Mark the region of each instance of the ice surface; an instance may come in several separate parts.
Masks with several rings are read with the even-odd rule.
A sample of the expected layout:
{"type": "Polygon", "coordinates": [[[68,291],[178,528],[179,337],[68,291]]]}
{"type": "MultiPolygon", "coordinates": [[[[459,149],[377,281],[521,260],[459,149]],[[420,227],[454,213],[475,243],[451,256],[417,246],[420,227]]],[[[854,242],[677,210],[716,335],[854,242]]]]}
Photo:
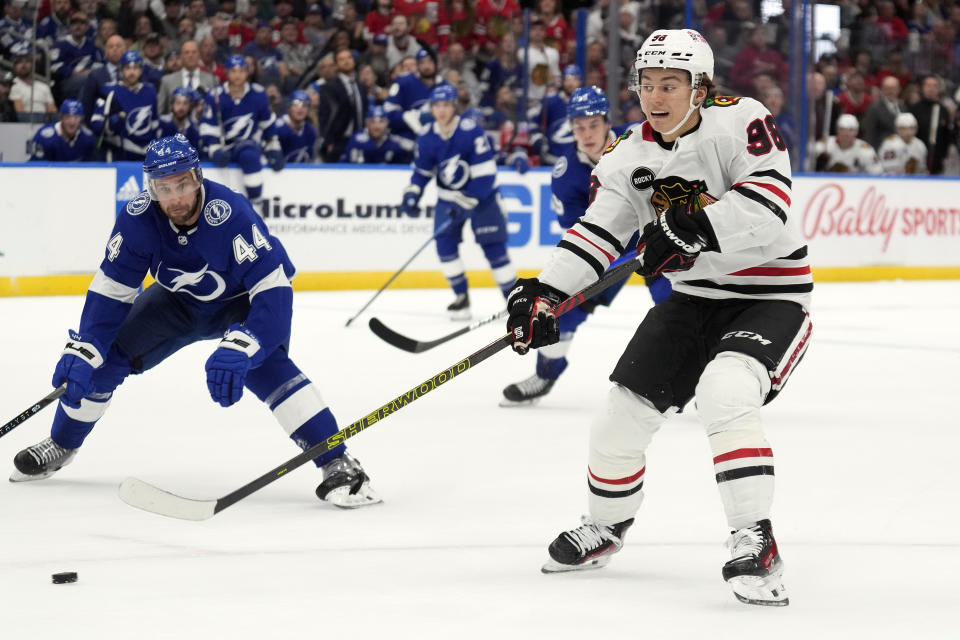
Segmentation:
{"type": "MultiPolygon", "coordinates": [[[[720,578],[726,532],[706,440],[692,410],[664,426],[648,452],[647,499],[621,553],[600,571],[546,576],[538,572],[549,541],[584,513],[586,441],[590,418],[608,387],[607,375],[650,301],[643,287],[630,287],[580,329],[570,354],[571,365],[549,396],[536,408],[499,409],[500,388],[531,373],[534,360],[505,351],[349,441],[386,503],[349,513],[324,505],[312,494],[320,472],[306,465],[203,523],[172,520],[130,508],[115,493],[128,474],[189,497],[215,499],[298,453],[268,412],[251,396],[225,411],[207,397],[203,365],[212,343],[190,346],[153,371],[129,379],[73,464],[45,482],[0,485],[0,638],[112,639],[155,638],[271,638],[293,633],[302,638],[763,638],[957,638],[960,558],[958,373],[960,366],[960,282],[818,284],[815,294],[813,346],[780,398],[764,411],[768,437],[777,457],[777,492],[773,520],[785,563],[791,607],[772,609],[740,605],[720,578]],[[51,585],[52,572],[78,571],[78,584],[51,585]]],[[[502,326],[488,326],[423,354],[406,354],[379,341],[365,326],[370,313],[413,338],[433,339],[458,327],[442,318],[449,291],[386,291],[349,330],[342,326],[372,292],[297,293],[291,355],[320,388],[342,425],[357,419],[501,335],[502,326]]],[[[82,298],[0,299],[1,420],[8,420],[49,391],[49,378],[69,328],[77,324],[82,298]]],[[[47,435],[53,406],[0,439],[8,471],[15,452],[47,435]]],[[[493,289],[472,293],[475,315],[491,314],[502,302],[493,289]]]]}

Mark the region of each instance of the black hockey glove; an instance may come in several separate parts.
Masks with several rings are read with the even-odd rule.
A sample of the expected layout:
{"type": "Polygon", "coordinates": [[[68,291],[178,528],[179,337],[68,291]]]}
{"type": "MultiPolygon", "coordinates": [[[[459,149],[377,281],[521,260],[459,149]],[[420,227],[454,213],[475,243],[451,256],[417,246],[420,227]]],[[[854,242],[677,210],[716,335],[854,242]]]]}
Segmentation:
{"type": "Polygon", "coordinates": [[[703,211],[692,213],[687,203],[673,205],[655,220],[645,226],[638,242],[637,253],[643,253],[642,266],[636,272],[649,278],[663,273],[685,271],[691,268],[702,250],[709,250],[708,244],[713,236],[709,221],[703,211]]]}
{"type": "Polygon", "coordinates": [[[534,278],[517,280],[507,299],[507,310],[509,314],[507,325],[508,330],[513,333],[514,341],[512,347],[514,351],[522,355],[527,353],[530,348],[534,349],[553,344],[559,341],[559,330],[557,318],[553,313],[553,307],[567,297],[562,292],[540,282],[534,278]]]}

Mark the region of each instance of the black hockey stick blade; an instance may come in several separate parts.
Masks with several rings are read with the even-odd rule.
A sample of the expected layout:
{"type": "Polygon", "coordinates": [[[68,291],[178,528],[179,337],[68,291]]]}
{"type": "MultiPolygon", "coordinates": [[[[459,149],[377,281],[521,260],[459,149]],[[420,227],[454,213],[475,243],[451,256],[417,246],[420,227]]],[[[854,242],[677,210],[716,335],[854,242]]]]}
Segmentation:
{"type": "MultiPolygon", "coordinates": [[[[127,478],[120,484],[119,493],[122,500],[131,506],[165,516],[195,521],[206,520],[304,464],[335,448],[344,442],[479,364],[512,344],[514,335],[507,333],[416,386],[381,405],[377,409],[303,452],[230,493],[218,499],[199,500],[183,497],[161,489],[136,478],[127,478]]],[[[554,309],[555,315],[560,316],[630,275],[643,257],[635,255],[607,271],[603,277],[557,305],[554,309]]]]}
{"type": "Polygon", "coordinates": [[[5,424],[0,429],[0,437],[11,431],[25,421],[56,400],[65,392],[66,385],[63,384],[46,396],[35,403],[5,424]]]}
{"type": "Polygon", "coordinates": [[[369,327],[374,334],[389,344],[399,349],[412,353],[420,353],[438,346],[485,325],[503,318],[507,315],[506,309],[495,314],[485,317],[442,337],[428,341],[420,341],[403,335],[389,328],[375,317],[371,318],[368,323],[369,327]]]}

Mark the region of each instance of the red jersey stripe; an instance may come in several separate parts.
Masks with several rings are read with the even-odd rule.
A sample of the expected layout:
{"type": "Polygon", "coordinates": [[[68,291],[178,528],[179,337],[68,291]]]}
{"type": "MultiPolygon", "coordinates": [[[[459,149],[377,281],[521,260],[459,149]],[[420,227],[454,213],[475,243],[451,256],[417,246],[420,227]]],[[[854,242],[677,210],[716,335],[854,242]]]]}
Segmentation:
{"type": "Polygon", "coordinates": [[[736,459],[758,457],[773,457],[772,449],[768,448],[742,448],[716,456],[714,459],[714,464],[736,459]]]}
{"type": "Polygon", "coordinates": [[[588,243],[606,256],[609,262],[612,263],[616,259],[613,255],[609,253],[599,246],[587,238],[572,229],[568,229],[567,233],[578,237],[588,243]]]}
{"type": "Polygon", "coordinates": [[[733,276],[797,276],[811,274],[811,267],[808,265],[801,267],[754,267],[727,274],[733,276]]]}
{"type": "Polygon", "coordinates": [[[731,191],[735,187],[748,184],[764,188],[772,192],[782,199],[788,206],[791,205],[790,197],[782,190],[776,186],[771,184],[751,181],[745,181],[736,184],[731,187],[731,191]]]}
{"type": "Polygon", "coordinates": [[[628,477],[616,479],[606,479],[596,476],[588,466],[588,472],[591,478],[598,482],[617,485],[628,484],[636,481],[645,473],[645,467],[641,468],[636,474],[628,477]]]}

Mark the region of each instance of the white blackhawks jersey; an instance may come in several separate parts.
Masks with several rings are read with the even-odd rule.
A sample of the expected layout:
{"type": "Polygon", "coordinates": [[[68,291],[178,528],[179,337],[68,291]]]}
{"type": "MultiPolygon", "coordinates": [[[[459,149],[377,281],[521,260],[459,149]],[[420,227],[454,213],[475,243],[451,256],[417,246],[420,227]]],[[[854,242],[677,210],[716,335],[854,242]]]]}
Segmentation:
{"type": "Polygon", "coordinates": [[[914,137],[908,145],[899,135],[894,134],[886,138],[881,145],[879,153],[884,172],[894,174],[927,174],[927,149],[923,142],[914,137]]]}
{"type": "Polygon", "coordinates": [[[858,138],[850,147],[844,149],[839,146],[834,136],[830,136],[823,142],[818,143],[816,148],[818,155],[826,155],[824,169],[829,172],[880,174],[883,170],[876,152],[870,144],[858,138]]]}
{"type": "Polygon", "coordinates": [[[714,299],[779,299],[793,301],[807,308],[813,284],[806,246],[797,221],[791,214],[791,170],[786,146],[771,115],[758,101],[748,98],[716,97],[700,110],[700,125],[671,144],[664,142],[647,121],[632,127],[607,148],[591,176],[592,201],[584,216],[564,235],[538,279],[570,295],[596,280],[622,252],[634,232],[638,231],[673,204],[696,198],[711,224],[720,251],[703,251],[688,271],[664,274],[670,279],[674,290],[689,295],[714,299]]]}

